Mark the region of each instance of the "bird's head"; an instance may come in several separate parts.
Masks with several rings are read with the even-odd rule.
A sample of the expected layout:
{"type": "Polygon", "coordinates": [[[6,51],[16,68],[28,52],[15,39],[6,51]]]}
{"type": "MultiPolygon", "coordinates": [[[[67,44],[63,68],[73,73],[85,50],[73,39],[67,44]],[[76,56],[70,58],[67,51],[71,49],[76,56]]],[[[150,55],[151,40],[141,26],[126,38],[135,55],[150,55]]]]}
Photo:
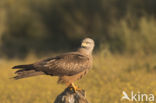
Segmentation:
{"type": "Polygon", "coordinates": [[[87,50],[87,51],[91,53],[93,51],[94,47],[94,40],[90,38],[86,38],[82,40],[81,44],[81,48],[83,48],[87,50]]]}

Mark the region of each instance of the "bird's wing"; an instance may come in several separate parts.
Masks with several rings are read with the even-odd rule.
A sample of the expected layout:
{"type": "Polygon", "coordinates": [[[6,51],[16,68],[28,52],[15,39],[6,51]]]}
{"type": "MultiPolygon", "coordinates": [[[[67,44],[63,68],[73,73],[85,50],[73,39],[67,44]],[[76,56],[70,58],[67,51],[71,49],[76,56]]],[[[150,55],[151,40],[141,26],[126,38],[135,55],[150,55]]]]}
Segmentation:
{"type": "Polygon", "coordinates": [[[90,57],[89,57],[85,55],[83,55],[79,53],[73,52],[75,53],[68,53],[58,56],[54,58],[49,58],[34,64],[34,65],[38,70],[43,71],[48,74],[52,75],[56,75],[60,76],[65,75],[73,75],[83,71],[83,70],[88,69],[90,68],[92,63],[91,62],[90,57]]]}

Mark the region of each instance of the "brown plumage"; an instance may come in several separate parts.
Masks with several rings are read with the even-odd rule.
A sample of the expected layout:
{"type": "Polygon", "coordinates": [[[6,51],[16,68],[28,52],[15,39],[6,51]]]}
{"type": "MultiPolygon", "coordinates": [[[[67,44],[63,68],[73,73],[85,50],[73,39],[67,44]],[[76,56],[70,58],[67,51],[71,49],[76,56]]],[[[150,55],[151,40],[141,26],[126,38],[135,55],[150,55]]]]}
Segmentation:
{"type": "Polygon", "coordinates": [[[24,65],[18,65],[13,67],[13,69],[20,69],[16,71],[15,74],[18,74],[13,78],[18,79],[34,76],[39,75],[44,75],[59,76],[58,84],[59,83],[63,83],[70,84],[79,79],[88,72],[88,71],[92,66],[92,53],[94,46],[94,42],[93,40],[89,38],[86,38],[82,41],[81,46],[76,52],[63,53],[65,54],[63,54],[55,57],[51,57],[40,61],[32,64],[24,65]]]}

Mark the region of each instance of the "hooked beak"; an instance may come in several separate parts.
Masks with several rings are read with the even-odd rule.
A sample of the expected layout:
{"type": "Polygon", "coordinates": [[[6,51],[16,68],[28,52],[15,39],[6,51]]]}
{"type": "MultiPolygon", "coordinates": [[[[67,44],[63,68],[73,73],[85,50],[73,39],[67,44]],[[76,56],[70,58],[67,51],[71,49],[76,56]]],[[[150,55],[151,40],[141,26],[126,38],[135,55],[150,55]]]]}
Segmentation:
{"type": "Polygon", "coordinates": [[[87,45],[84,41],[81,45],[82,47],[86,47],[87,45]]]}

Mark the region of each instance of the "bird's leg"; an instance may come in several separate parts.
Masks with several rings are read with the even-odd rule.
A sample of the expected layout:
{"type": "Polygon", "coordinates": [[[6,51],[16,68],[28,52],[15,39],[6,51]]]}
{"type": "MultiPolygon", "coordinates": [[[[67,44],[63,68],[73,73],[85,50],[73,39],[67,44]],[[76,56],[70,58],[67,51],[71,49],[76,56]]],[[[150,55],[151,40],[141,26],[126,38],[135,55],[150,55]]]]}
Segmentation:
{"type": "Polygon", "coordinates": [[[81,90],[81,89],[74,85],[76,84],[72,83],[68,86],[72,88],[73,88],[74,92],[79,91],[77,90],[81,90]]]}

